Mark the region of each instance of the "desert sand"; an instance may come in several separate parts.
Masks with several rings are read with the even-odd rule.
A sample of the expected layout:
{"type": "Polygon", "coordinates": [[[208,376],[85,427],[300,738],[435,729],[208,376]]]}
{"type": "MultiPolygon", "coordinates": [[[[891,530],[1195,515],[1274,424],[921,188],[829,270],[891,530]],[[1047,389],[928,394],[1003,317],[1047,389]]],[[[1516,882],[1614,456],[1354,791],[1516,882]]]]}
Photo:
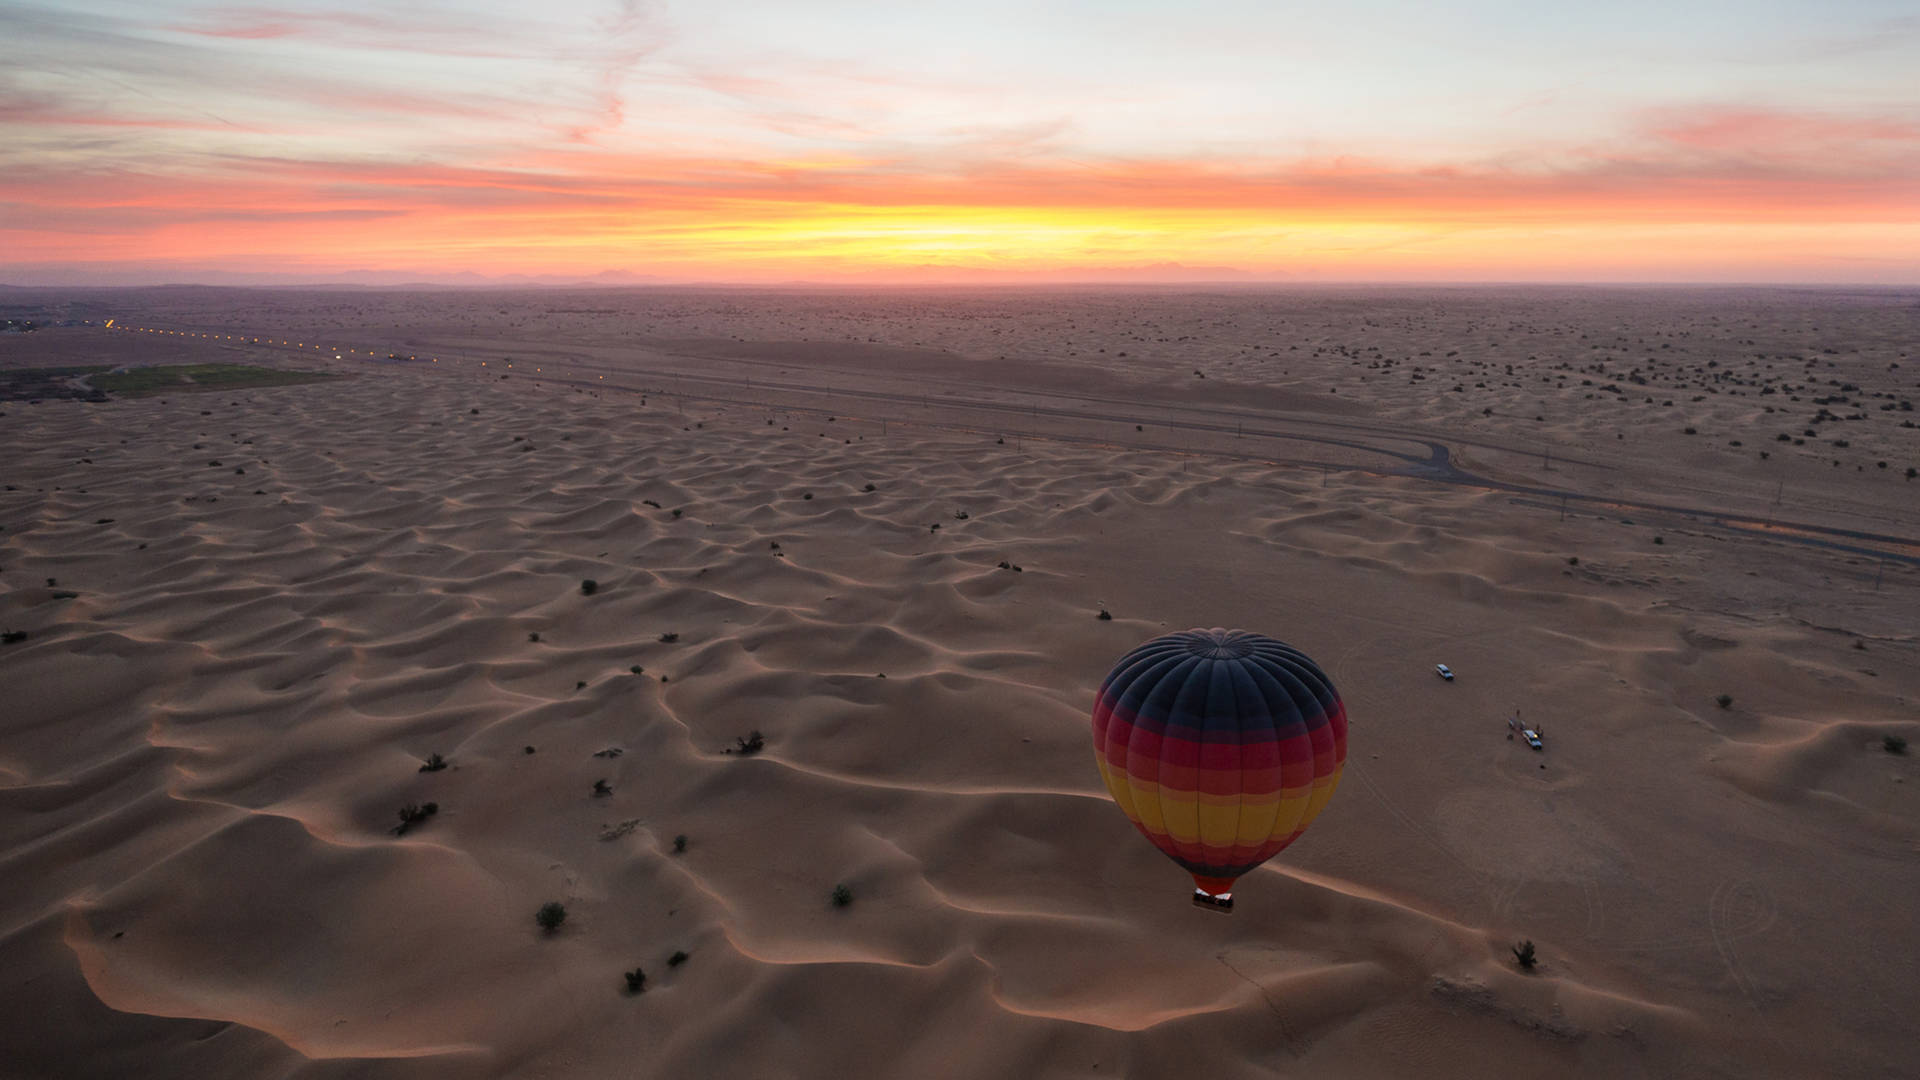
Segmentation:
{"type": "Polygon", "coordinates": [[[0,337],[0,368],[234,362],[339,374],[312,385],[0,404],[0,628],[26,636],[0,648],[0,1075],[24,1077],[1771,1077],[1912,1075],[1920,988],[1920,775],[1886,737],[1920,738],[1920,377],[1920,295],[1902,291],[1493,289],[325,292],[160,289],[0,293],[5,312],[104,322],[0,337]],[[1192,626],[1245,627],[1313,655],[1344,694],[1353,727],[1342,785],[1304,838],[1240,884],[1231,916],[1191,908],[1189,878],[1136,833],[1100,785],[1087,728],[1094,692],[1114,660],[1148,637],[1192,626]],[[1503,737],[1513,710],[1544,727],[1543,753],[1503,737]],[[535,924],[545,902],[566,906],[557,931],[535,924]],[[437,810],[397,836],[403,806],[437,810]]]}

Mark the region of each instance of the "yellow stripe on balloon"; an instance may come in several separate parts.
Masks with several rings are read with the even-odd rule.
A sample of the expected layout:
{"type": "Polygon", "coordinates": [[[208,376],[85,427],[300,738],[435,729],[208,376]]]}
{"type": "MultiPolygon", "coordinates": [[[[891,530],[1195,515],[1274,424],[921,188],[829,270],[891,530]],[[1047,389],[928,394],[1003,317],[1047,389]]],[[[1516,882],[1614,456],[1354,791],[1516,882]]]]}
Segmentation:
{"type": "Polygon", "coordinates": [[[1111,796],[1131,820],[1138,822],[1138,818],[1134,798],[1127,780],[1120,771],[1109,766],[1104,754],[1096,753],[1096,761],[1103,780],[1111,796]]]}
{"type": "Polygon", "coordinates": [[[1277,816],[1283,800],[1275,798],[1258,800],[1247,800],[1240,814],[1235,841],[1236,846],[1257,847],[1264,844],[1273,834],[1277,816]]]}
{"type": "Polygon", "coordinates": [[[1305,814],[1298,826],[1303,828],[1314,820],[1329,801],[1337,786],[1343,766],[1335,766],[1333,771],[1325,777],[1317,778],[1314,785],[1312,799],[1305,814]]]}
{"type": "Polygon", "coordinates": [[[1191,844],[1197,841],[1200,833],[1198,802],[1189,794],[1176,793],[1162,788],[1158,802],[1163,820],[1162,830],[1181,844],[1191,844]]]}
{"type": "Polygon", "coordinates": [[[1157,785],[1149,784],[1144,785],[1128,776],[1127,782],[1132,802],[1131,812],[1136,823],[1152,833],[1165,833],[1165,825],[1161,811],[1159,790],[1157,785]]]}

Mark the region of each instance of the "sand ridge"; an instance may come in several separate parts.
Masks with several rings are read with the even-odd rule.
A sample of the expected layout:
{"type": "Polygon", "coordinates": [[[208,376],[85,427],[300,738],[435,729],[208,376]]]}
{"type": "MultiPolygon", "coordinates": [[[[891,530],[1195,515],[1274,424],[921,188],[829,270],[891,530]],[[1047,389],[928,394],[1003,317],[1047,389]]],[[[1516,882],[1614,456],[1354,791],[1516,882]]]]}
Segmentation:
{"type": "MultiPolygon", "coordinates": [[[[641,1075],[1482,1075],[1490,1059],[1514,1075],[1882,1075],[1903,1062],[1911,981],[1903,943],[1920,839],[1910,761],[1878,750],[1882,733],[1914,733],[1913,569],[1669,522],[1650,526],[1369,468],[1325,470],[1030,436],[719,404],[540,380],[341,362],[341,383],[84,404],[5,404],[0,433],[16,457],[0,502],[0,621],[30,636],[1,650],[0,934],[7,1008],[45,1020],[0,1042],[22,1075],[342,1076],[641,1075]],[[1085,713],[1108,664],[1146,636],[1195,624],[1248,625],[1320,658],[1355,717],[1349,775],[1309,836],[1246,881],[1231,919],[1188,908],[1183,879],[1109,804],[1089,756],[1085,713]],[[1544,720],[1551,750],[1536,756],[1501,737],[1514,707],[1544,720]],[[1507,950],[1523,936],[1540,944],[1543,967],[1523,975],[1507,950]],[[397,808],[432,800],[439,812],[397,837],[397,808]],[[551,899],[570,914],[550,937],[532,919],[551,899]],[[619,973],[639,965],[649,990],[624,996],[619,973]],[[729,753],[757,729],[763,751],[729,753]]],[[[147,343],[97,334],[88,347],[115,358],[147,343]]],[[[1908,510],[1848,511],[1897,532],[1908,510]]]]}

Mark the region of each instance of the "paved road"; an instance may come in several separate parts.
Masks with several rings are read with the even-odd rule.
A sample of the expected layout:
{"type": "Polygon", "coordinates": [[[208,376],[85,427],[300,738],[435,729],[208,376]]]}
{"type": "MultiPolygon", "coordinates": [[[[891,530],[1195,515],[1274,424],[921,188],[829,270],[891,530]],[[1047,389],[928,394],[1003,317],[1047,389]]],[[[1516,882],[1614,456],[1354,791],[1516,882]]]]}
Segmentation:
{"type": "MultiPolygon", "coordinates": [[[[1731,532],[1920,566],[1920,539],[1846,528],[1800,523],[1681,504],[1624,499],[1565,488],[1519,484],[1473,473],[1456,465],[1452,446],[1475,446],[1515,453],[1529,452],[1497,441],[1436,435],[1376,422],[1331,418],[1300,418],[1197,405],[1148,403],[1096,395],[1032,391],[1014,391],[1057,404],[995,400],[948,389],[935,396],[805,382],[762,379],[632,365],[604,365],[572,358],[573,366],[656,382],[642,391],[601,381],[539,376],[546,381],[593,389],[664,394],[689,402],[765,408],[823,416],[846,416],[845,409],[768,401],[766,394],[810,395],[891,407],[863,420],[903,420],[929,427],[1006,434],[1061,442],[1177,452],[1315,468],[1334,468],[1329,462],[1262,453],[1168,445],[1146,437],[1121,443],[1106,437],[912,418],[913,411],[933,406],[1000,419],[1048,418],[1128,427],[1149,416],[1155,428],[1336,447],[1384,457],[1397,464],[1365,470],[1618,511],[1666,515],[1731,532]],[[1423,453],[1394,449],[1393,444],[1421,447],[1423,453]]],[[[1563,457],[1564,463],[1606,469],[1601,463],[1563,457]]],[[[678,353],[681,359],[711,361],[712,357],[678,353]]],[[[770,361],[734,361],[728,362],[772,365],[770,361]]]]}

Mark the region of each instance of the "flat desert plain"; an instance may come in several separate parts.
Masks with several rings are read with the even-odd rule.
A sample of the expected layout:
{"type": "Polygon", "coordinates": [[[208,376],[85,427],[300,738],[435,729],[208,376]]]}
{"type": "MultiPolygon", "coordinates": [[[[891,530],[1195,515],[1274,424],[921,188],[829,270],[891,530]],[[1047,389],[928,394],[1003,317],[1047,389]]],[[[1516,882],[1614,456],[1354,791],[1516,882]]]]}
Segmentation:
{"type": "Polygon", "coordinates": [[[0,292],[6,313],[81,324],[0,337],[0,368],[236,363],[337,376],[297,386],[208,385],[0,406],[0,952],[0,1072],[10,1077],[1912,1077],[1920,997],[1920,772],[1900,742],[1920,735],[1920,295],[1910,291],[1635,289],[254,291],[0,292]],[[1296,844],[1240,882],[1231,916],[1192,908],[1189,878],[1134,831],[1099,781],[1087,717],[1111,663],[1148,637],[1194,626],[1245,627],[1315,656],[1346,699],[1349,760],[1330,806],[1296,844]],[[1513,713],[1544,729],[1543,751],[1504,737],[1513,713]]]}

